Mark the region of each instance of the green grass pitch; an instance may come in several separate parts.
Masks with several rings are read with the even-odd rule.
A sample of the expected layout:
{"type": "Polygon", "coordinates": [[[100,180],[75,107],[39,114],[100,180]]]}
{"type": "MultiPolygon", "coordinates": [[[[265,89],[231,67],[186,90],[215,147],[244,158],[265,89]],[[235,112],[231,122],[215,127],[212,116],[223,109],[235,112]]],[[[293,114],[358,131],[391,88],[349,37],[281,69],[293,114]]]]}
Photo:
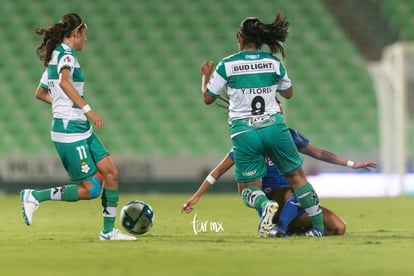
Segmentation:
{"type": "MultiPolygon", "coordinates": [[[[208,194],[199,202],[192,214],[181,214],[180,207],[190,195],[154,194],[121,194],[120,206],[132,199],[138,199],[149,203],[155,211],[155,224],[151,231],[138,237],[138,241],[99,241],[99,232],[101,228],[100,200],[82,201],[74,203],[44,202],[35,213],[33,225],[29,227],[23,223],[20,200],[18,194],[0,197],[0,275],[260,275],[264,274],[285,275],[414,275],[414,221],[412,217],[414,198],[407,196],[388,198],[321,199],[322,205],[332,209],[348,223],[346,236],[317,238],[295,237],[287,239],[265,239],[256,237],[257,216],[253,209],[246,208],[237,194],[208,194]]],[[[118,220],[117,227],[121,228],[118,220]]]]}

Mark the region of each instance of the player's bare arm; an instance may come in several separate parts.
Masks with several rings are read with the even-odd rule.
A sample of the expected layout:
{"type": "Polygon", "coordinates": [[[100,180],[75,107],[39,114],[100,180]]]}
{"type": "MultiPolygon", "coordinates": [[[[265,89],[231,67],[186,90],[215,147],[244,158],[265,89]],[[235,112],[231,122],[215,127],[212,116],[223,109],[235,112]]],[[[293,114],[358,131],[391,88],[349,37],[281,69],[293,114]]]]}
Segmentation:
{"type": "Polygon", "coordinates": [[[338,165],[350,167],[354,169],[364,169],[368,171],[372,169],[377,167],[377,163],[370,161],[362,161],[354,162],[350,160],[323,149],[317,147],[309,143],[307,146],[300,149],[299,151],[302,153],[312,157],[318,160],[338,165]]]}
{"type": "Polygon", "coordinates": [[[201,72],[202,79],[201,92],[203,97],[204,103],[209,104],[213,103],[216,99],[216,98],[212,96],[208,93],[207,86],[208,83],[210,79],[210,77],[214,63],[210,61],[205,61],[201,66],[200,70],[201,72]]]}
{"type": "Polygon", "coordinates": [[[227,155],[226,156],[209,174],[203,182],[199,188],[194,194],[183,206],[181,210],[181,212],[189,213],[193,211],[193,206],[198,202],[201,197],[209,188],[217,180],[233,166],[234,162],[234,160],[227,155]]]}
{"type": "MultiPolygon", "coordinates": [[[[78,106],[81,108],[85,108],[87,105],[86,101],[81,97],[73,86],[70,80],[70,70],[65,68],[63,68],[60,73],[59,78],[59,84],[68,97],[78,106]]],[[[97,113],[89,107],[88,110],[83,110],[85,111],[85,115],[92,121],[97,128],[102,128],[104,124],[103,118],[97,113]]]]}
{"type": "Polygon", "coordinates": [[[50,95],[48,89],[45,88],[39,85],[36,90],[35,94],[35,98],[49,104],[51,104],[52,100],[50,95]]]}

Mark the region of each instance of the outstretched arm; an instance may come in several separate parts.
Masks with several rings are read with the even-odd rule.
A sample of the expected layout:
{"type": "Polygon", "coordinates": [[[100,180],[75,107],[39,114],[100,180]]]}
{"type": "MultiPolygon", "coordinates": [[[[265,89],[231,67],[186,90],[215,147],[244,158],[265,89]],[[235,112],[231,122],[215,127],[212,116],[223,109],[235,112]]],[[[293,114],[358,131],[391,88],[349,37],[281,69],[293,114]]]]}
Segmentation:
{"type": "Polygon", "coordinates": [[[232,158],[231,159],[229,155],[226,155],[226,156],[209,174],[203,182],[199,188],[194,194],[183,206],[181,212],[189,213],[193,210],[193,206],[198,202],[201,197],[216,180],[217,180],[226,172],[233,166],[234,162],[232,158]]]}
{"type": "Polygon", "coordinates": [[[310,144],[298,150],[302,153],[319,160],[338,165],[350,167],[354,169],[359,169],[361,168],[369,171],[372,169],[377,167],[377,162],[368,161],[354,162],[323,149],[317,147],[310,144]]]}

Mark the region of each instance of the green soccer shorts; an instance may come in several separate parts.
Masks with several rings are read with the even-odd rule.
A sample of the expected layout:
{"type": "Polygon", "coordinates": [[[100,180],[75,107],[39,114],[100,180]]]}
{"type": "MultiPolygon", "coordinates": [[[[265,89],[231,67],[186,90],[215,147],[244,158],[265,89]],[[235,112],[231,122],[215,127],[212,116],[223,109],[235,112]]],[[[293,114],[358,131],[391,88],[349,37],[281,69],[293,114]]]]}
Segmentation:
{"type": "Polygon", "coordinates": [[[269,119],[262,122],[262,126],[257,124],[252,126],[248,119],[243,119],[232,121],[232,129],[245,130],[232,138],[234,151],[235,171],[237,182],[250,182],[259,180],[266,175],[267,171],[265,156],[269,157],[282,174],[291,172],[300,168],[303,164],[303,160],[294,143],[291,135],[286,125],[282,116],[279,114],[272,115],[269,119]]]}
{"type": "Polygon", "coordinates": [[[96,135],[93,132],[92,135],[87,139],[71,143],[67,143],[53,142],[64,167],[68,173],[70,180],[77,182],[84,180],[96,174],[97,170],[96,164],[106,156],[110,154],[105,147],[96,135]]]}

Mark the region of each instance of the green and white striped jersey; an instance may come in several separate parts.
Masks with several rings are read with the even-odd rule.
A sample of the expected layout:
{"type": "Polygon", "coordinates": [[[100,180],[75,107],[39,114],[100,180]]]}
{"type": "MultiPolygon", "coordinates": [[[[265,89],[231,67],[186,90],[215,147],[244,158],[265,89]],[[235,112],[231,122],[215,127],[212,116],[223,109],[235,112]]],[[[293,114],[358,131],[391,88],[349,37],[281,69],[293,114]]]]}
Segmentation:
{"type": "Polygon", "coordinates": [[[53,100],[52,103],[53,118],[57,118],[75,120],[87,120],[87,119],[82,110],[75,106],[59,85],[59,74],[62,68],[66,68],[70,69],[72,78],[72,83],[80,95],[83,96],[84,78],[75,53],[72,48],[67,45],[62,43],[56,47],[52,54],[52,56],[48,66],[48,86],[53,100]]]}
{"type": "MultiPolygon", "coordinates": [[[[73,49],[66,44],[62,43],[56,47],[52,54],[52,56],[47,69],[47,88],[49,89],[52,99],[52,111],[54,120],[53,121],[51,135],[52,141],[64,143],[69,143],[79,141],[88,138],[92,133],[92,129],[87,118],[82,110],[77,106],[73,102],[66,94],[60,86],[59,83],[59,75],[62,68],[68,68],[71,72],[71,79],[72,83],[79,95],[83,97],[84,89],[84,77],[75,53],[73,49]]],[[[39,84],[43,86],[45,75],[44,73],[39,84]]]]}
{"type": "Polygon", "coordinates": [[[252,117],[260,115],[270,115],[281,111],[276,99],[276,92],[282,93],[288,91],[291,86],[291,82],[284,66],[278,58],[261,50],[255,51],[242,51],[225,58],[220,61],[212,75],[207,86],[208,92],[213,96],[218,97],[223,91],[226,86],[229,99],[229,120],[230,124],[234,120],[252,117]]]}

